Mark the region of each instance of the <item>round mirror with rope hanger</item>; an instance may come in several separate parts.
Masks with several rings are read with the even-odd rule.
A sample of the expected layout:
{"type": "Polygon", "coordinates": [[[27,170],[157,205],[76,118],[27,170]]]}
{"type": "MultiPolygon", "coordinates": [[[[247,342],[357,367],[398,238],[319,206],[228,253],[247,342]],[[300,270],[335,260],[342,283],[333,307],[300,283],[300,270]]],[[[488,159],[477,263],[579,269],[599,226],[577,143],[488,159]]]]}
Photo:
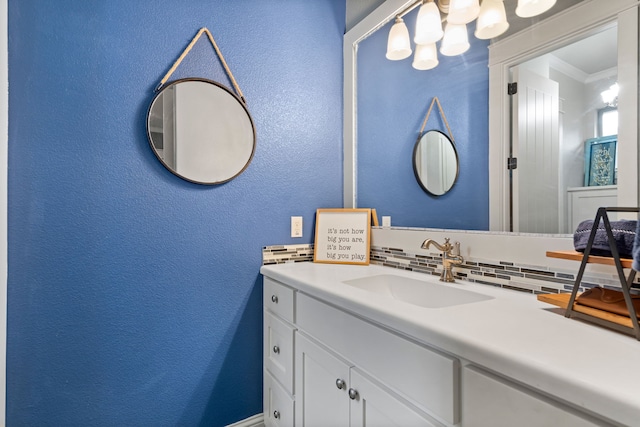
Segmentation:
{"type": "Polygon", "coordinates": [[[455,185],[459,172],[459,161],[452,134],[438,98],[434,96],[423,123],[413,151],[413,169],[417,182],[424,191],[433,196],[440,196],[446,194],[455,185]],[[428,120],[434,104],[437,104],[441,115],[449,133],[449,136],[438,130],[431,130],[424,132],[425,127],[428,120]]]}
{"type": "Polygon", "coordinates": [[[221,184],[229,181],[241,174],[248,166],[252,159],[255,151],[256,137],[255,127],[242,93],[235,79],[211,34],[206,28],[202,28],[191,42],[159,84],[147,114],[147,133],[150,145],[158,160],[170,171],[177,176],[190,182],[207,185],[221,184]],[[202,78],[184,78],[164,85],[203,33],[207,35],[234,87],[235,93],[220,83],[202,78]]]}

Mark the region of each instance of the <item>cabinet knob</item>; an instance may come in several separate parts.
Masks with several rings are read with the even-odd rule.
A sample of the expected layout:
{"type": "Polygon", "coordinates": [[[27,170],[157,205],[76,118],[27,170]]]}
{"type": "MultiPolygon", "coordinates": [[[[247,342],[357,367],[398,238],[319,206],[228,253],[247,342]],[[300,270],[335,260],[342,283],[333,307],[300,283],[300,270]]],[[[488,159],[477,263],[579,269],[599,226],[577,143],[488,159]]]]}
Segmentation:
{"type": "Polygon", "coordinates": [[[273,348],[273,352],[277,354],[281,353],[280,352],[280,350],[278,346],[274,346],[273,348]]]}
{"type": "Polygon", "coordinates": [[[272,295],[271,299],[273,303],[276,303],[277,305],[278,301],[278,297],[276,295],[272,295]]]}
{"type": "Polygon", "coordinates": [[[345,381],[341,379],[337,379],[336,382],[336,387],[339,389],[344,389],[346,385],[345,381]]]}
{"type": "Polygon", "coordinates": [[[279,411],[275,410],[273,414],[273,416],[275,419],[279,419],[280,418],[280,414],[279,411]]]}
{"type": "Polygon", "coordinates": [[[348,392],[350,399],[354,400],[358,398],[359,395],[357,390],[350,388],[348,392]]]}

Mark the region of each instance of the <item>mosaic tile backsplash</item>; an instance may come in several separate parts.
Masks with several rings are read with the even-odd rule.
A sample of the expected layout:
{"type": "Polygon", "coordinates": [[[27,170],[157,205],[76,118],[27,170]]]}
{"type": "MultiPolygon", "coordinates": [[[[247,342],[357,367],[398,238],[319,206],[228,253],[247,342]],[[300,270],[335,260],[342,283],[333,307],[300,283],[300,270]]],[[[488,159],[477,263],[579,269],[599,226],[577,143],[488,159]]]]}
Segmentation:
{"type": "MultiPolygon", "coordinates": [[[[507,260],[502,260],[498,262],[479,259],[467,259],[463,264],[454,267],[455,277],[472,282],[517,291],[535,294],[568,292],[572,289],[579,265],[577,262],[575,271],[562,270],[552,271],[547,267],[514,263],[507,260]]],[[[439,276],[442,270],[441,253],[430,253],[426,255],[407,252],[401,249],[371,246],[370,263],[421,273],[439,276]]],[[[293,262],[313,261],[313,244],[303,244],[301,245],[284,245],[268,246],[263,248],[263,265],[293,262]]],[[[612,289],[619,289],[620,285],[614,269],[611,274],[593,273],[585,272],[581,285],[581,291],[591,287],[600,286],[612,289]]],[[[634,293],[640,293],[640,278],[636,278],[633,288],[634,293]]]]}
{"type": "Polygon", "coordinates": [[[313,244],[301,244],[299,245],[276,245],[263,247],[262,256],[262,264],[264,265],[285,263],[288,262],[294,262],[313,261],[313,244]]]}

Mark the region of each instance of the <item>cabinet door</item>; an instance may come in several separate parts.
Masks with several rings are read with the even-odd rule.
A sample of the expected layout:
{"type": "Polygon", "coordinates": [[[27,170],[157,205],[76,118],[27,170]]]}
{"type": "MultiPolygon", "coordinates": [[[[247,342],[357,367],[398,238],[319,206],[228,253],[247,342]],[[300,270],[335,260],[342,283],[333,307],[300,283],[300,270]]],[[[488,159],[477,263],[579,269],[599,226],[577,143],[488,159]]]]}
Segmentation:
{"type": "Polygon", "coordinates": [[[359,373],[355,368],[351,370],[351,388],[357,392],[351,403],[351,427],[413,427],[417,426],[440,427],[441,425],[427,416],[412,409],[359,373]]]}
{"type": "Polygon", "coordinates": [[[297,427],[336,427],[349,425],[349,406],[350,400],[348,396],[349,365],[300,334],[296,332],[295,385],[296,394],[295,403],[295,418],[297,427]]]}

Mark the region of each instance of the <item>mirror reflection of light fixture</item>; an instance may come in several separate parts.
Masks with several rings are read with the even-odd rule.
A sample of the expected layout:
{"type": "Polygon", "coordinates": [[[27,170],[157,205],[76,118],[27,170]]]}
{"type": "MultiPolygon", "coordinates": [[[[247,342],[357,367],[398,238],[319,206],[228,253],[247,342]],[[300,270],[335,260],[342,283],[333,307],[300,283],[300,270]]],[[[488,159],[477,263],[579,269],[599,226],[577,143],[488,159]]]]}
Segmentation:
{"type": "MultiPolygon", "coordinates": [[[[417,15],[415,35],[413,40],[416,45],[415,57],[412,64],[416,69],[425,70],[434,68],[438,63],[437,55],[426,62],[423,58],[427,51],[431,54],[432,47],[420,49],[421,45],[430,45],[441,40],[440,53],[447,56],[459,55],[469,50],[469,43],[465,25],[477,19],[475,37],[479,39],[489,39],[497,37],[506,32],[509,27],[506,16],[503,0],[444,0],[419,0],[397,15],[388,37],[386,57],[391,60],[400,60],[409,57],[412,52],[409,33],[402,17],[420,5],[419,11],[417,15]],[[443,33],[442,24],[445,20],[447,24],[443,33]]],[[[545,12],[555,4],[557,0],[518,0],[518,8],[515,12],[522,17],[531,17],[545,12]]]]}
{"type": "Polygon", "coordinates": [[[518,0],[517,6],[515,12],[517,16],[525,18],[536,16],[541,14],[545,12],[555,5],[556,0],[518,0]]]}
{"type": "Polygon", "coordinates": [[[601,93],[601,97],[603,101],[607,106],[612,107],[617,107],[618,102],[619,86],[617,82],[612,85],[606,90],[601,93]]]}
{"type": "Polygon", "coordinates": [[[441,45],[440,52],[446,56],[454,56],[459,55],[467,51],[470,46],[467,33],[467,28],[465,24],[458,24],[448,23],[445,28],[445,33],[441,45]]]}
{"type": "Polygon", "coordinates": [[[430,44],[422,45],[418,45],[415,52],[414,59],[412,64],[413,68],[420,70],[427,70],[435,68],[439,63],[437,55],[437,51],[435,42],[430,44]]]}
{"type": "Polygon", "coordinates": [[[479,39],[490,39],[498,36],[504,33],[509,27],[509,23],[507,22],[504,4],[502,0],[483,0],[476,26],[475,37],[479,39]]]}
{"type": "Polygon", "coordinates": [[[395,22],[390,31],[388,39],[386,58],[390,60],[399,60],[404,59],[411,55],[412,52],[409,37],[409,33],[405,23],[400,16],[397,16],[395,22]]]}
{"type": "Polygon", "coordinates": [[[416,22],[416,33],[413,41],[418,45],[426,45],[434,43],[442,39],[443,35],[442,23],[439,11],[437,6],[433,1],[429,2],[423,3],[419,10],[416,22]]]}
{"type": "Polygon", "coordinates": [[[449,11],[447,18],[447,22],[453,24],[466,24],[471,22],[478,17],[480,10],[479,0],[450,0],[449,11]]]}

